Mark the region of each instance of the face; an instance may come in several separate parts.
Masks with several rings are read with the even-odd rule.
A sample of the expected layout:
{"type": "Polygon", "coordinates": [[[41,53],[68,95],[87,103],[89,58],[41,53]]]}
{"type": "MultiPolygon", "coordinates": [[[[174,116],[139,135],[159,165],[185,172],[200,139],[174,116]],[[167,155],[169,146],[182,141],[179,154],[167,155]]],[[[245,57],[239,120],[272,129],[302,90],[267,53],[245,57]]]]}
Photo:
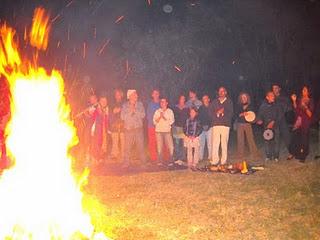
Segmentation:
{"type": "Polygon", "coordinates": [[[307,87],[303,87],[302,92],[302,96],[307,97],[309,96],[309,91],[307,87]]]}
{"type": "Polygon", "coordinates": [[[272,92],[273,92],[275,96],[280,96],[281,88],[277,85],[273,85],[272,88],[272,92]]]}
{"type": "Polygon", "coordinates": [[[218,91],[218,95],[221,99],[222,98],[226,97],[227,93],[226,89],[224,87],[220,87],[218,91]]]}
{"type": "Polygon", "coordinates": [[[107,107],[107,98],[105,97],[101,97],[99,100],[99,105],[100,103],[101,107],[107,107]]]}
{"type": "Polygon", "coordinates": [[[155,101],[159,101],[160,93],[158,90],[153,90],[151,95],[153,100],[155,101]]]}
{"type": "Polygon", "coordinates": [[[91,95],[89,98],[89,103],[93,105],[97,103],[98,101],[96,95],[91,95]]]}
{"type": "Polygon", "coordinates": [[[195,99],[196,97],[196,93],[192,91],[189,91],[189,98],[191,99],[195,99]]]}
{"type": "Polygon", "coordinates": [[[123,93],[122,92],[117,90],[116,92],[115,90],[115,100],[118,102],[122,101],[123,97],[123,93]]]}
{"type": "Polygon", "coordinates": [[[269,92],[268,94],[267,92],[266,98],[269,103],[274,103],[275,101],[275,94],[273,92],[269,92]]]}
{"type": "Polygon", "coordinates": [[[241,102],[241,103],[246,104],[244,103],[248,103],[248,98],[246,94],[242,94],[240,98],[241,102]]]}
{"type": "Polygon", "coordinates": [[[184,105],[186,100],[185,96],[180,96],[179,99],[179,105],[184,105]]]}
{"type": "Polygon", "coordinates": [[[138,95],[137,92],[135,92],[131,94],[129,98],[129,101],[132,103],[136,103],[138,99],[138,95]]]}
{"type": "Polygon", "coordinates": [[[190,118],[194,119],[197,115],[197,112],[193,109],[191,109],[190,112],[190,118]]]}
{"type": "Polygon", "coordinates": [[[160,106],[162,109],[166,109],[168,105],[168,101],[165,99],[161,99],[160,102],[160,106]]]}
{"type": "Polygon", "coordinates": [[[210,99],[208,95],[204,95],[202,98],[202,101],[204,105],[208,105],[210,103],[210,99]]]}

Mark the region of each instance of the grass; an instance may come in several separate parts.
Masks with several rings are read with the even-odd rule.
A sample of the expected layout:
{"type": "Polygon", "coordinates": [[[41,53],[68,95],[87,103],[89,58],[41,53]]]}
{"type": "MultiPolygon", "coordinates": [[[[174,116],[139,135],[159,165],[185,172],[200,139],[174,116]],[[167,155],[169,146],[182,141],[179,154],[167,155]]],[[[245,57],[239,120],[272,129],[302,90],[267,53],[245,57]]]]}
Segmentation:
{"type": "Polygon", "coordinates": [[[268,165],[265,170],[248,176],[217,173],[207,173],[183,171],[151,173],[144,173],[127,176],[107,176],[91,175],[86,190],[86,204],[98,203],[99,208],[91,208],[90,213],[97,230],[105,232],[110,238],[123,240],[138,239],[268,239],[320,239],[320,162],[312,161],[302,165],[295,161],[289,162],[283,161],[276,164],[272,163],[268,165]]]}

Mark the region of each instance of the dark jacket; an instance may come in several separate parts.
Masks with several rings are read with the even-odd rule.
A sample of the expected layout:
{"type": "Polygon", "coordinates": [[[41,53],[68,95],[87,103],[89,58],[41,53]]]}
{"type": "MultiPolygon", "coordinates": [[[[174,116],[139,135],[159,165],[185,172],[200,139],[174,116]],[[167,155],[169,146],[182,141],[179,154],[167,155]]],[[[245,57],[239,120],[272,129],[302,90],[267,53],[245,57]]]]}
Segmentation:
{"type": "Polygon", "coordinates": [[[263,121],[263,124],[264,128],[267,128],[267,126],[270,122],[275,121],[274,128],[275,129],[279,128],[279,125],[280,121],[282,118],[281,114],[282,112],[281,106],[277,103],[268,103],[267,100],[264,100],[259,109],[257,118],[258,122],[259,120],[263,121]]]}
{"type": "Polygon", "coordinates": [[[117,102],[113,104],[110,110],[109,124],[109,128],[111,132],[118,132],[118,131],[122,132],[124,127],[123,120],[121,120],[121,111],[118,113],[113,113],[114,108],[122,108],[123,104],[123,102],[117,102]]]}
{"type": "Polygon", "coordinates": [[[218,98],[214,100],[213,99],[211,106],[211,111],[213,122],[213,126],[226,126],[230,128],[233,115],[233,104],[232,102],[228,97],[222,104],[218,98]],[[224,108],[224,114],[219,116],[217,115],[217,111],[222,108],[224,108]]]}
{"type": "Polygon", "coordinates": [[[177,105],[173,107],[174,117],[175,119],[174,126],[179,127],[184,127],[185,124],[187,119],[188,119],[189,113],[189,108],[185,106],[185,108],[181,109],[177,105]]]}
{"type": "Polygon", "coordinates": [[[212,127],[212,117],[210,104],[209,106],[202,105],[199,109],[199,119],[201,123],[202,127],[203,125],[203,130],[206,131],[210,128],[212,127]]]}
{"type": "Polygon", "coordinates": [[[184,134],[188,137],[198,137],[202,132],[202,127],[198,118],[197,117],[194,119],[188,118],[185,123],[184,128],[184,134]]]}
{"type": "Polygon", "coordinates": [[[244,112],[253,111],[253,109],[250,103],[247,108],[244,111],[244,105],[239,103],[238,102],[235,112],[235,118],[237,123],[248,123],[245,119],[245,117],[243,116],[239,116],[240,114],[244,112]]]}

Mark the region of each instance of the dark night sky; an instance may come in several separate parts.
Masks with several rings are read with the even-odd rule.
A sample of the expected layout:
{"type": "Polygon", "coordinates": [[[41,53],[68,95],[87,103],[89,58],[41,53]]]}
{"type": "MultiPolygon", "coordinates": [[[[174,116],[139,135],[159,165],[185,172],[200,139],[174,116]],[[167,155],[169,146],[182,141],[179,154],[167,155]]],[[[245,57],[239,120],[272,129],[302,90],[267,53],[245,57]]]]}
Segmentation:
{"type": "Polygon", "coordinates": [[[74,78],[81,80],[86,76],[90,76],[92,83],[101,91],[108,91],[115,87],[135,87],[145,92],[154,86],[160,87],[171,99],[192,86],[201,92],[208,92],[213,95],[216,88],[221,84],[226,85],[234,97],[241,90],[249,91],[256,98],[260,98],[272,82],[280,82],[288,92],[295,91],[304,83],[311,84],[316,95],[315,89],[319,89],[320,67],[320,0],[163,0],[151,0],[151,5],[145,0],[57,0],[53,1],[1,0],[0,18],[16,28],[21,38],[25,27],[30,27],[34,7],[43,6],[50,11],[52,19],[59,16],[53,24],[49,47],[42,60],[46,66],[55,66],[64,72],[66,80],[70,82],[74,78]],[[162,7],[169,3],[173,8],[172,13],[165,13],[162,7]],[[99,51],[108,40],[110,41],[100,55],[99,51]],[[85,42],[86,48],[86,56],[83,60],[83,46],[85,42]],[[121,16],[125,17],[118,23],[114,22],[121,16]]]}

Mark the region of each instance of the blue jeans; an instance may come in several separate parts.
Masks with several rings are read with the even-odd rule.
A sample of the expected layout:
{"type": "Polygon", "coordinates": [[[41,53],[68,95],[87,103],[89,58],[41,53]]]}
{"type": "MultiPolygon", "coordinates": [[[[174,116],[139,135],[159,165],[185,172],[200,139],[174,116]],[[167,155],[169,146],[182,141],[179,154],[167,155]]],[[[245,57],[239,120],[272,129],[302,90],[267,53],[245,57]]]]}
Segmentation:
{"type": "Polygon", "coordinates": [[[207,144],[208,154],[208,159],[211,159],[212,149],[212,128],[209,128],[208,131],[203,131],[199,137],[200,139],[200,157],[199,155],[200,160],[203,160],[204,156],[205,145],[206,146],[207,144]]]}
{"type": "Polygon", "coordinates": [[[185,160],[186,158],[186,148],[184,146],[184,139],[182,138],[175,138],[173,139],[174,141],[174,160],[185,160]]]}

